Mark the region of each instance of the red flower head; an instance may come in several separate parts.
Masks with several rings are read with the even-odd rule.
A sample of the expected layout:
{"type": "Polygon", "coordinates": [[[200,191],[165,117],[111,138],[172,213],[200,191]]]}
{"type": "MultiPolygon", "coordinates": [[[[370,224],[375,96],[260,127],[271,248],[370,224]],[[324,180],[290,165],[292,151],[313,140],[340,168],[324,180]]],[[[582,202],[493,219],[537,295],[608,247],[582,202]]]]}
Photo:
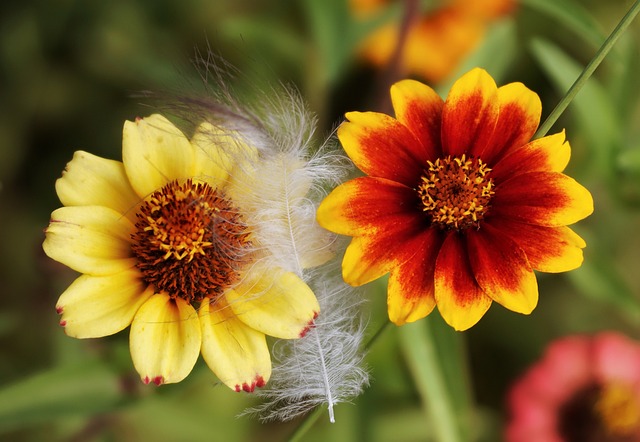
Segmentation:
{"type": "Polygon", "coordinates": [[[583,336],[573,336],[558,340],[550,345],[542,359],[537,363],[514,385],[509,395],[509,407],[511,418],[504,437],[507,442],[528,442],[533,441],[556,442],[631,442],[640,440],[640,344],[616,333],[608,332],[593,337],[583,336]]]}
{"type": "Polygon", "coordinates": [[[499,87],[483,69],[474,69],[456,81],[444,102],[430,87],[413,80],[400,81],[391,87],[391,96],[396,118],[375,112],[348,112],[337,134],[346,152],[360,170],[367,175],[347,182],[334,189],[318,208],[318,219],[321,225],[334,232],[353,237],[343,259],[343,277],[350,285],[362,285],[390,272],[388,291],[388,311],[391,321],[399,325],[425,317],[437,306],[444,319],[457,330],[464,330],[476,324],[494,300],[512,311],[528,314],[536,307],[538,296],[537,282],[533,270],[558,273],[581,266],[584,241],[567,226],[589,215],[593,210],[592,197],[586,189],[562,172],[569,161],[570,149],[563,132],[529,142],[539,124],[541,105],[538,96],[519,82],[499,87]]]}

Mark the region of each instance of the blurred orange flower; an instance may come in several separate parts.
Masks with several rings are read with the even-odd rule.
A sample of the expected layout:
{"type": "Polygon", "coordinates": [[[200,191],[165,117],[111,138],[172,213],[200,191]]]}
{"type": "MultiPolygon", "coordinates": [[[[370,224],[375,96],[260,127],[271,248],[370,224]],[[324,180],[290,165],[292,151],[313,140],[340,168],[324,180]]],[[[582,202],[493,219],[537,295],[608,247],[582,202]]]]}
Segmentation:
{"type": "Polygon", "coordinates": [[[585,442],[640,441],[640,343],[617,333],[607,332],[592,336],[572,336],[557,340],[548,347],[544,356],[516,382],[509,394],[509,408],[511,417],[505,433],[505,441],[510,442],[541,441],[550,442],[585,442]]]}
{"type": "MultiPolygon", "coordinates": [[[[400,64],[403,75],[416,75],[433,82],[438,82],[450,75],[464,57],[470,53],[481,40],[491,22],[515,10],[515,0],[451,0],[442,2],[441,6],[431,9],[419,17],[411,24],[402,50],[400,64]]],[[[386,65],[394,54],[400,33],[400,23],[396,21],[387,23],[366,38],[361,47],[361,57],[378,67],[386,65]]],[[[363,17],[369,16],[387,5],[389,0],[351,0],[351,6],[356,16],[363,17]]]]}

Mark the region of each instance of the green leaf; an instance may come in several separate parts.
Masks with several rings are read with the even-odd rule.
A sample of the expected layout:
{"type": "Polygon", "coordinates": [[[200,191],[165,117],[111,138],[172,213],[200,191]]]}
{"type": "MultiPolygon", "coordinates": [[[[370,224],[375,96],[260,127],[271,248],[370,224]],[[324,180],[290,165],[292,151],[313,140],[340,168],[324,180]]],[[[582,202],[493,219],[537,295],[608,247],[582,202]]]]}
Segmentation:
{"type": "Polygon", "coordinates": [[[589,12],[579,4],[573,2],[568,0],[520,0],[521,4],[548,16],[567,28],[583,39],[595,48],[599,47],[603,42],[605,38],[605,34],[601,31],[597,22],[589,12]]]}
{"type": "Polygon", "coordinates": [[[0,433],[67,417],[88,415],[112,410],[122,396],[118,378],[98,361],[93,360],[71,365],[60,366],[31,376],[12,384],[4,386],[0,391],[0,433]]]}

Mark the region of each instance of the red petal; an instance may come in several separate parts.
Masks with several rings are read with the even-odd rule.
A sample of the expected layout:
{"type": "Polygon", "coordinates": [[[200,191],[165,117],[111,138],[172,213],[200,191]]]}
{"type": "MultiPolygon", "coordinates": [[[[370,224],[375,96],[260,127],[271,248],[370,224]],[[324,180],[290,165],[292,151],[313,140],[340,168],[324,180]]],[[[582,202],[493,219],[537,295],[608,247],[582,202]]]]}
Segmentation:
{"type": "Polygon", "coordinates": [[[475,280],[464,243],[462,237],[456,232],[450,232],[444,242],[437,257],[435,273],[435,297],[439,311],[447,323],[457,330],[465,330],[476,324],[489,308],[492,301],[483,291],[475,280]]]}
{"type": "Polygon", "coordinates": [[[436,303],[434,292],[434,280],[436,260],[444,238],[440,231],[434,228],[429,228],[419,235],[406,242],[398,254],[397,261],[402,264],[397,265],[391,272],[388,288],[388,312],[390,320],[397,325],[402,325],[406,323],[415,321],[424,317],[432,311],[436,303]]]}
{"type": "Polygon", "coordinates": [[[477,282],[488,296],[508,309],[519,313],[528,314],[537,306],[538,292],[536,278],[524,252],[515,242],[488,223],[484,223],[479,230],[469,229],[466,232],[467,243],[470,262],[477,282]]]}
{"type": "Polygon", "coordinates": [[[349,121],[342,124],[338,129],[337,133],[344,149],[347,154],[361,171],[370,176],[385,178],[405,184],[411,187],[415,187],[419,181],[425,164],[426,152],[423,152],[422,145],[411,132],[408,128],[395,119],[387,115],[373,112],[350,112],[345,115],[349,121]]]}
{"type": "Polygon", "coordinates": [[[491,178],[498,184],[516,175],[524,173],[541,171],[542,172],[562,172],[568,163],[570,158],[570,146],[568,142],[565,142],[565,134],[563,130],[561,133],[537,139],[516,149],[511,150],[509,154],[498,161],[496,165],[492,167],[491,178]]]}
{"type": "Polygon", "coordinates": [[[568,227],[547,227],[528,224],[504,218],[492,218],[489,223],[516,242],[525,253],[532,268],[539,271],[552,273],[572,270],[580,266],[583,260],[582,248],[586,246],[584,241],[568,227]]]}
{"type": "Polygon", "coordinates": [[[490,142],[482,152],[474,150],[473,154],[481,157],[484,162],[490,165],[495,163],[500,157],[512,149],[523,145],[529,141],[534,134],[539,124],[541,112],[541,103],[538,95],[527,88],[521,83],[511,83],[499,88],[497,95],[500,108],[497,122],[490,142]]]}
{"type": "Polygon", "coordinates": [[[441,124],[443,100],[435,91],[426,85],[414,80],[404,80],[392,85],[390,92],[396,118],[410,130],[421,144],[422,150],[415,153],[423,161],[423,165],[428,159],[433,161],[441,156],[441,124]]]}
{"type": "Polygon", "coordinates": [[[497,86],[493,80],[486,71],[476,68],[461,77],[452,87],[444,104],[442,122],[442,145],[444,155],[460,156],[464,153],[470,152],[476,155],[483,152],[492,137],[499,113],[499,104],[497,98],[497,86]]]}
{"type": "Polygon", "coordinates": [[[321,226],[336,233],[353,236],[400,230],[406,228],[407,223],[413,223],[421,214],[418,208],[419,201],[415,191],[403,185],[381,178],[361,177],[349,181],[339,186],[330,193],[320,205],[317,212],[317,219],[321,226]]]}
{"type": "Polygon", "coordinates": [[[569,177],[560,173],[548,172],[533,172],[518,175],[497,186],[492,200],[489,214],[493,217],[507,217],[521,221],[525,223],[552,227],[572,224],[584,218],[593,212],[593,200],[588,190],[569,177]]]}

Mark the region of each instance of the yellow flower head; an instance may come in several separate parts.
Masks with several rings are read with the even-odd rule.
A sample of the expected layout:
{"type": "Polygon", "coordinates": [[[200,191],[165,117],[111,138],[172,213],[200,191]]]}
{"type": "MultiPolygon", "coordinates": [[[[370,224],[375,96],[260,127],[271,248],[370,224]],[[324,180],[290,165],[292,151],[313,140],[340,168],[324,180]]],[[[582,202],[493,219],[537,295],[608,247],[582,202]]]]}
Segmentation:
{"type": "Polygon", "coordinates": [[[43,249],[52,258],[83,274],[60,297],[56,307],[67,335],[79,338],[101,337],[119,332],[130,325],[130,348],[134,364],[144,383],[164,384],[182,381],[191,371],[200,353],[222,382],[237,391],[251,391],[264,385],[271,375],[271,362],[265,335],[288,339],[303,337],[320,311],[312,291],[301,277],[303,268],[324,263],[331,255],[327,246],[331,238],[314,223],[312,210],[305,207],[313,181],[305,171],[306,163],[294,152],[267,152],[264,146],[254,146],[236,132],[204,121],[189,138],[161,114],[125,122],[123,133],[123,162],[113,161],[78,151],[55,186],[63,207],[52,212],[43,249]],[[294,192],[286,192],[291,183],[284,177],[283,164],[299,175],[294,192]]]}
{"type": "Polygon", "coordinates": [[[540,120],[541,104],[538,96],[519,82],[498,87],[486,71],[476,68],[464,75],[455,83],[444,101],[428,86],[413,80],[400,81],[390,88],[395,117],[373,112],[349,112],[338,130],[338,136],[346,152],[360,170],[367,175],[341,184],[322,202],[318,210],[319,224],[334,232],[353,237],[344,257],[342,268],[345,281],[357,287],[390,272],[388,291],[388,311],[391,321],[399,325],[425,317],[437,306],[444,319],[455,329],[464,330],[476,324],[494,301],[513,311],[528,314],[537,306],[538,290],[534,271],[561,272],[577,268],[581,265],[584,241],[567,226],[589,215],[593,210],[593,201],[589,191],[562,172],[569,162],[570,148],[563,132],[531,141],[540,120]]]}

